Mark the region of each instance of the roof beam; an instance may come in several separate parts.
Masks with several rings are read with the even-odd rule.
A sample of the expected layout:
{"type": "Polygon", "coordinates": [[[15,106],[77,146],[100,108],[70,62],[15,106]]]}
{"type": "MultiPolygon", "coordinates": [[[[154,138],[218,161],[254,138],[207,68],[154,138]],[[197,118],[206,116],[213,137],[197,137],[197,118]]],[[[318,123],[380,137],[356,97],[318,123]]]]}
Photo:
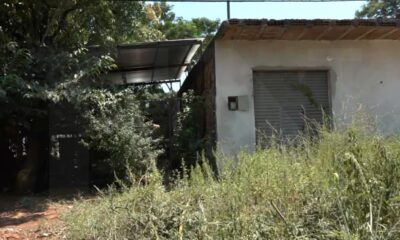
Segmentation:
{"type": "Polygon", "coordinates": [[[400,28],[395,28],[391,30],[386,33],[382,34],[379,38],[380,39],[385,39],[383,38],[387,37],[392,34],[395,33],[395,32],[400,30],[400,28]]]}
{"type": "Polygon", "coordinates": [[[362,38],[363,38],[369,34],[370,33],[374,31],[375,30],[377,29],[375,27],[371,29],[362,34],[354,40],[362,40],[362,38]]]}
{"type": "Polygon", "coordinates": [[[286,32],[289,28],[288,26],[285,26],[281,28],[283,28],[283,29],[281,33],[277,39],[281,39],[286,32]]]}
{"type": "Polygon", "coordinates": [[[117,46],[118,49],[132,49],[151,48],[157,47],[160,48],[176,46],[181,46],[192,45],[201,44],[203,40],[197,39],[186,39],[182,40],[170,40],[164,41],[150,42],[146,42],[127,44],[122,44],[117,46]]]}
{"type": "Polygon", "coordinates": [[[354,29],[354,26],[350,26],[346,31],[337,38],[337,40],[341,40],[349,33],[354,29]]]}
{"type": "Polygon", "coordinates": [[[268,26],[265,24],[263,24],[260,29],[256,39],[260,39],[262,36],[265,30],[268,26]]]}
{"type": "Polygon", "coordinates": [[[330,27],[327,27],[323,30],[321,34],[320,34],[316,37],[316,41],[317,40],[323,39],[322,38],[326,33],[332,29],[332,26],[328,26],[330,27]]]}
{"type": "Polygon", "coordinates": [[[162,84],[167,83],[172,83],[179,82],[181,81],[177,79],[173,79],[173,80],[156,81],[150,82],[132,82],[124,84],[122,85],[128,86],[132,86],[132,85],[136,86],[143,85],[162,84]]]}
{"type": "Polygon", "coordinates": [[[150,70],[157,69],[172,68],[186,66],[190,65],[189,63],[185,63],[183,64],[176,64],[161,66],[152,66],[134,67],[130,68],[128,67],[120,69],[118,69],[110,71],[111,72],[132,72],[139,71],[150,70]]]}
{"type": "Polygon", "coordinates": [[[237,27],[237,32],[236,32],[234,37],[232,38],[235,39],[239,39],[240,36],[244,28],[245,27],[240,25],[238,26],[237,27]]]}
{"type": "Polygon", "coordinates": [[[308,32],[309,28],[305,27],[296,39],[297,40],[301,40],[302,37],[308,32]]]}

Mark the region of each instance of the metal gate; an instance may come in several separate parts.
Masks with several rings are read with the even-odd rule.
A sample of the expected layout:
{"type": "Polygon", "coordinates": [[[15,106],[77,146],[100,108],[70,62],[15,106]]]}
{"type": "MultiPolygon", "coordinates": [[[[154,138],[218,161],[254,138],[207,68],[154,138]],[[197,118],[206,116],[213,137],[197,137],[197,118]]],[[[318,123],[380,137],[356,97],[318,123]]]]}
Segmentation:
{"type": "Polygon", "coordinates": [[[306,123],[323,123],[324,112],[329,112],[328,75],[328,71],[253,71],[253,77],[255,124],[257,131],[256,135],[258,143],[265,137],[269,137],[273,135],[277,135],[281,137],[288,138],[295,136],[303,132],[307,128],[306,123]]]}

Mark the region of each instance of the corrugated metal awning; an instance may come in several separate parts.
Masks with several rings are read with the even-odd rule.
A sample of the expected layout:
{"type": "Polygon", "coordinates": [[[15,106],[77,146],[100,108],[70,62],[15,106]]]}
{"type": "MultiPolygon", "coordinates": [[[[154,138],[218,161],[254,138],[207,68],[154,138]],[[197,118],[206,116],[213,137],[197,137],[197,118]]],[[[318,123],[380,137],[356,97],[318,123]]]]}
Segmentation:
{"type": "Polygon", "coordinates": [[[116,63],[118,67],[117,69],[109,73],[106,78],[108,83],[115,84],[141,84],[145,83],[149,84],[175,81],[179,81],[181,75],[185,70],[187,66],[191,64],[192,58],[202,42],[202,39],[185,39],[181,40],[176,40],[153,42],[132,44],[120,45],[117,47],[117,51],[116,63]]]}

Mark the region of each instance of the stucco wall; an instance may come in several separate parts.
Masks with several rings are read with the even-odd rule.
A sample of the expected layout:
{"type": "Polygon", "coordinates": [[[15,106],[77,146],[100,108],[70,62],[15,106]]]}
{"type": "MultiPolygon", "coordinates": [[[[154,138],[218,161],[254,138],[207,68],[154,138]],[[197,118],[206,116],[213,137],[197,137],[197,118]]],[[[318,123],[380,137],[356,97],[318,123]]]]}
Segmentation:
{"type": "Polygon", "coordinates": [[[370,114],[370,116],[376,118],[380,131],[387,134],[400,130],[400,41],[276,41],[226,41],[218,40],[216,44],[215,52],[216,72],[216,102],[217,138],[220,149],[227,154],[236,153],[241,149],[252,150],[255,145],[255,133],[252,73],[254,69],[325,69],[329,70],[330,93],[331,105],[335,120],[337,124],[348,121],[359,108],[360,103],[370,114]],[[229,111],[227,105],[227,96],[248,95],[250,107],[248,111],[229,111]]]}

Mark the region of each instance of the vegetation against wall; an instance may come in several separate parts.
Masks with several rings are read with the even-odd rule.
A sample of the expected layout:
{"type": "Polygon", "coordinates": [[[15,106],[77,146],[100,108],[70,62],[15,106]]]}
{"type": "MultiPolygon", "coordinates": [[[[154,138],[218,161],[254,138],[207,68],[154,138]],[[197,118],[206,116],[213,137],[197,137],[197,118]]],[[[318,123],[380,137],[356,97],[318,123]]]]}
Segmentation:
{"type": "Polygon", "coordinates": [[[182,94],[181,103],[181,109],[178,113],[176,127],[174,130],[174,138],[173,136],[175,155],[175,161],[185,164],[187,168],[191,168],[203,160],[201,156],[205,150],[211,148],[211,139],[208,139],[200,134],[202,134],[203,123],[200,119],[204,119],[204,99],[200,96],[195,96],[193,92],[190,90],[182,94]]]}

